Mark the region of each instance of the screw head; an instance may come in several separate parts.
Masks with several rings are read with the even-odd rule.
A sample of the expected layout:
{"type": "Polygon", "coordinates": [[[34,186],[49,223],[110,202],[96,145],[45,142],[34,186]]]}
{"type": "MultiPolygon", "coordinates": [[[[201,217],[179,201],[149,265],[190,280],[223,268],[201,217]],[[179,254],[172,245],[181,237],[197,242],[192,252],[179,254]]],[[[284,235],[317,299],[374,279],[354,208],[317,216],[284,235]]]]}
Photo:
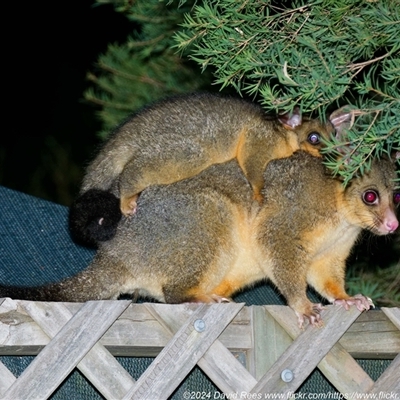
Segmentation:
{"type": "Polygon", "coordinates": [[[293,373],[290,369],[286,369],[281,372],[281,379],[285,382],[287,383],[292,381],[294,379],[294,375],[293,373]]]}
{"type": "Polygon", "coordinates": [[[204,320],[200,319],[194,321],[194,329],[198,332],[202,332],[206,329],[206,325],[204,320]]]}

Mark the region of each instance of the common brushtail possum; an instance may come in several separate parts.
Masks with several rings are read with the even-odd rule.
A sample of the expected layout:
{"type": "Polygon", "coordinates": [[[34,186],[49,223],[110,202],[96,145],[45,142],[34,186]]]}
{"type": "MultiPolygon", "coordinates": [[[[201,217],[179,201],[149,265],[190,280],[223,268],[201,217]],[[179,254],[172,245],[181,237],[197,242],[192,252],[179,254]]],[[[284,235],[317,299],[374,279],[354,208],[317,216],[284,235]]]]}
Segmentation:
{"type": "Polygon", "coordinates": [[[166,99],[144,109],[118,127],[88,167],[81,186],[80,195],[71,207],[69,220],[71,235],[79,241],[92,244],[112,238],[122,215],[129,216],[135,212],[138,194],[149,186],[157,184],[168,184],[194,176],[211,165],[236,159],[252,187],[255,198],[261,202],[262,175],[266,165],[270,160],[289,156],[300,148],[318,157],[322,138],[329,139],[331,133],[341,128],[348,114],[341,109],[331,114],[327,123],[302,118],[297,107],[293,113],[274,118],[268,117],[260,106],[237,98],[228,98],[210,94],[194,94],[166,99]]]}
{"type": "Polygon", "coordinates": [[[300,326],[307,319],[316,326],[321,323],[321,305],[311,303],[306,294],[307,283],[329,301],[347,307],[354,304],[361,310],[370,308],[370,300],[361,295],[352,297],[347,294],[344,287],[345,261],[362,229],[366,229],[378,235],[385,235],[395,231],[399,224],[395,214],[395,207],[400,201],[400,193],[394,190],[395,167],[391,160],[374,161],[370,171],[355,179],[345,188],[341,181],[332,177],[320,159],[300,150],[289,157],[269,162],[264,173],[263,204],[254,199],[253,190],[236,160],[212,166],[194,177],[168,185],[153,186],[144,190],[139,199],[137,212],[131,217],[121,220],[114,238],[101,243],[93,260],[86,270],[61,282],[34,288],[0,286],[0,297],[48,301],[66,301],[83,302],[89,300],[118,298],[122,294],[138,293],[166,303],[228,301],[236,292],[268,278],[277,286],[297,315],[300,326]]]}

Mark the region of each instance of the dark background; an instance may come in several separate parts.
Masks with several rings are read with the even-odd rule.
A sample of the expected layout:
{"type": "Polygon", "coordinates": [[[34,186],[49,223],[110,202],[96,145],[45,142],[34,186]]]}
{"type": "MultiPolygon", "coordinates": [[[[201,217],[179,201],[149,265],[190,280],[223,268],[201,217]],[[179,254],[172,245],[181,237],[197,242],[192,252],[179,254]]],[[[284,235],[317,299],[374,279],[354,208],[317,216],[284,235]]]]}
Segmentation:
{"type": "Polygon", "coordinates": [[[106,51],[108,43],[123,42],[133,29],[133,25],[121,14],[114,11],[110,5],[94,6],[92,0],[81,0],[70,2],[9,2],[3,9],[3,82],[2,89],[4,126],[0,148],[0,184],[8,187],[62,204],[69,205],[78,190],[84,167],[92,157],[100,142],[95,135],[100,127],[95,107],[83,100],[83,92],[91,85],[86,79],[87,71],[95,71],[95,64],[99,54],[106,51]]]}
{"type": "MultiPolygon", "coordinates": [[[[72,2],[35,2],[24,0],[3,5],[2,82],[1,88],[3,125],[0,143],[0,185],[47,199],[59,204],[70,205],[77,194],[85,166],[92,158],[101,142],[96,135],[100,128],[100,123],[96,116],[96,107],[83,101],[83,93],[90,85],[85,74],[96,69],[95,65],[99,55],[105,52],[109,43],[122,43],[135,27],[123,15],[116,12],[111,5],[93,6],[93,0],[83,0],[72,2]]],[[[370,270],[371,266],[384,267],[398,262],[398,252],[393,250],[393,239],[386,237],[373,237],[367,234],[353,252],[350,262],[358,264],[357,278],[360,270],[370,270]]],[[[398,284],[398,276],[389,275],[385,278],[392,286],[398,284]]],[[[378,281],[374,278],[367,281],[374,285],[378,281]]],[[[373,293],[365,293],[374,297],[373,293]]]]}

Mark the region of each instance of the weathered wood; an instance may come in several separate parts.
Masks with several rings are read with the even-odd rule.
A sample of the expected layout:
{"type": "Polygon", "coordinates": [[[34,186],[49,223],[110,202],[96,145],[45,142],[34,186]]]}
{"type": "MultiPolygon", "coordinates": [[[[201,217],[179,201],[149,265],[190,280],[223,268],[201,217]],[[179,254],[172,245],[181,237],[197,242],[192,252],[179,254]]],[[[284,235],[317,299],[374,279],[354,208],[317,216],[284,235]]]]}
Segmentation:
{"type": "MultiPolygon", "coordinates": [[[[339,344],[352,356],[356,358],[377,359],[394,359],[400,351],[400,331],[396,327],[382,311],[371,310],[360,315],[339,341],[339,344]]],[[[275,306],[265,306],[268,312],[276,318],[287,331],[296,329],[296,320],[295,315],[289,307],[275,306]]],[[[326,306],[327,309],[339,310],[339,307],[333,306],[326,306]]],[[[389,309],[395,312],[398,308],[389,309]]]]}
{"type": "MultiPolygon", "coordinates": [[[[100,343],[106,347],[114,356],[143,356],[148,357],[157,356],[170,339],[170,334],[149,312],[146,308],[146,304],[131,304],[101,339],[100,343]]],[[[6,308],[0,306],[0,355],[11,355],[15,354],[26,355],[36,355],[50,340],[21,307],[15,311],[20,301],[8,299],[10,306],[6,308]],[[12,322],[7,316],[12,306],[14,315],[12,322]],[[6,326],[1,323],[4,317],[6,326]]],[[[250,312],[246,306],[237,316],[222,334],[219,340],[232,351],[247,349],[252,347],[250,316],[250,312]]],[[[174,316],[179,315],[185,308],[196,309],[196,304],[179,305],[151,304],[161,314],[166,313],[169,308],[174,316]]],[[[72,313],[76,313],[83,304],[77,303],[63,303],[72,313]]]]}
{"type": "MultiPolygon", "coordinates": [[[[349,329],[339,342],[353,357],[358,358],[381,359],[394,359],[400,351],[400,331],[393,323],[383,311],[370,310],[361,314],[349,329]]],[[[395,315],[396,310],[400,311],[400,309],[392,308],[392,315],[395,315]]]]}
{"type": "MultiPolygon", "coordinates": [[[[112,400],[118,398],[122,398],[133,385],[135,381],[113,356],[100,344],[97,342],[76,367],[84,374],[106,399],[112,400]]],[[[74,315],[61,303],[23,302],[23,307],[28,313],[50,338],[53,338],[74,315]]],[[[128,307],[131,302],[126,300],[125,307],[128,307]]]]}
{"type": "Polygon", "coordinates": [[[281,326],[267,311],[265,307],[255,307],[253,306],[249,308],[252,312],[252,340],[253,344],[250,350],[247,351],[247,358],[249,370],[258,381],[265,374],[290,345],[293,341],[281,326]]]}
{"type": "Polygon", "coordinates": [[[186,376],[243,306],[243,304],[224,304],[204,305],[199,306],[187,321],[177,332],[173,338],[157,357],[143,375],[139,378],[134,387],[124,399],[166,399],[186,376]],[[205,325],[205,330],[200,332],[195,329],[195,321],[201,320],[205,325]]]}
{"type": "Polygon", "coordinates": [[[199,361],[197,364],[215,384],[228,398],[232,398],[237,393],[244,391],[249,392],[252,388],[258,382],[220,341],[216,341],[209,349],[199,361]]]}
{"type": "MultiPolygon", "coordinates": [[[[171,334],[149,313],[144,304],[131,304],[101,339],[100,343],[115,356],[156,356],[168,342],[171,334]]],[[[338,342],[354,357],[360,358],[393,359],[400,351],[400,331],[396,327],[382,311],[370,311],[361,315],[338,342]]],[[[36,355],[49,342],[49,338],[19,305],[19,301],[8,299],[0,307],[0,355],[36,355]]],[[[221,335],[219,339],[223,345],[233,352],[238,351],[253,351],[253,337],[250,307],[245,307],[221,335]]],[[[172,308],[177,316],[181,311],[184,305],[176,305],[156,304],[161,315],[167,309],[172,308]]],[[[296,319],[287,306],[277,306],[277,310],[295,323],[296,319]]],[[[78,303],[62,303],[74,314],[82,305],[78,303]]],[[[267,309],[272,306],[252,306],[258,310],[267,309]]],[[[395,314],[400,309],[388,309],[395,314]]],[[[336,309],[335,305],[326,307],[336,309]]]]}
{"type": "MultiPolygon", "coordinates": [[[[244,390],[248,391],[258,382],[219,340],[216,340],[204,354],[197,364],[215,384],[219,389],[227,395],[244,390]]],[[[148,303],[147,307],[149,310],[165,329],[169,330],[174,335],[190,316],[189,309],[183,310],[178,314],[171,308],[160,308],[148,303]]]]}
{"type": "Polygon", "coordinates": [[[324,327],[319,329],[310,326],[300,335],[295,340],[292,344],[257,384],[252,391],[255,395],[262,393],[278,393],[287,394],[295,392],[300,385],[326,355],[329,351],[354,321],[360,313],[354,306],[348,311],[341,309],[336,309],[330,308],[324,311],[323,315],[324,321],[324,327]],[[289,382],[284,382],[281,378],[281,373],[288,368],[293,374],[293,379],[289,382]]]}
{"type": "Polygon", "coordinates": [[[400,308],[382,308],[382,310],[386,316],[390,319],[393,324],[400,330],[400,308]]]}
{"type": "MultiPolygon", "coordinates": [[[[354,359],[343,347],[339,340],[317,366],[320,370],[339,392],[344,393],[349,393],[368,392],[372,387],[374,382],[369,376],[354,359]]],[[[276,306],[268,306],[267,309],[282,326],[289,335],[294,339],[300,335],[301,331],[295,322],[294,318],[291,318],[292,311],[289,309],[282,309],[276,306]]]]}
{"type": "Polygon", "coordinates": [[[59,385],[80,361],[118,317],[126,307],[126,303],[118,301],[97,301],[85,303],[82,307],[32,362],[6,392],[3,398],[8,400],[47,398],[59,385]]]}
{"type": "Polygon", "coordinates": [[[0,398],[6,391],[16,380],[15,376],[5,367],[3,363],[0,362],[0,398]]]}
{"type": "Polygon", "coordinates": [[[378,379],[375,383],[370,393],[379,394],[382,392],[388,394],[393,394],[397,396],[397,397],[392,396],[383,398],[392,399],[392,398],[397,399],[400,393],[400,381],[399,377],[400,365],[400,353],[392,362],[389,366],[384,372],[378,379]]]}
{"type": "Polygon", "coordinates": [[[5,298],[0,306],[0,355],[12,355],[16,354],[23,355],[36,355],[49,341],[48,337],[32,319],[21,306],[21,301],[5,298]]]}
{"type": "MultiPolygon", "coordinates": [[[[343,331],[342,323],[348,324],[348,316],[354,312],[352,307],[349,312],[330,305],[323,314],[326,326],[322,329],[312,328],[302,333],[298,328],[295,315],[290,308],[279,306],[263,306],[243,307],[224,330],[207,348],[201,339],[192,339],[193,329],[188,322],[199,309],[197,304],[168,305],[160,304],[140,304],[130,305],[113,324],[91,350],[84,345],[80,348],[54,346],[50,340],[66,322],[75,313],[80,314],[82,304],[70,303],[38,303],[0,299],[0,354],[26,354],[30,351],[37,352],[46,345],[50,343],[17,380],[5,366],[0,363],[0,396],[9,388],[5,398],[16,393],[23,393],[22,398],[31,398],[33,388],[44,397],[62,380],[66,373],[76,366],[81,369],[106,398],[122,398],[127,392],[134,397],[139,392],[149,397],[163,398],[168,396],[185,376],[186,370],[197,363],[216,385],[227,395],[232,394],[267,391],[275,393],[293,391],[316,364],[332,384],[342,393],[383,393],[399,391],[397,375],[400,362],[398,356],[375,384],[351,355],[381,358],[394,358],[400,352],[400,309],[392,308],[360,314],[336,344],[330,342],[343,331]],[[160,354],[159,362],[166,363],[162,369],[157,362],[138,380],[138,385],[103,346],[117,354],[139,354],[147,356],[160,354]],[[182,349],[173,348],[173,343],[179,345],[181,338],[171,338],[179,329],[183,329],[184,324],[190,333],[182,349]],[[294,381],[284,385],[279,378],[281,370],[286,364],[295,374],[294,381]],[[163,347],[182,352],[169,364],[161,351],[163,347]],[[230,351],[245,354],[247,368],[254,374],[256,379],[235,357],[230,351]],[[78,356],[68,361],[68,367],[61,362],[57,364],[55,358],[64,360],[71,350],[78,356]],[[49,370],[42,363],[46,364],[46,354],[51,359],[51,351],[57,351],[49,370]],[[321,354],[330,345],[328,353],[318,362],[321,354]],[[270,371],[257,383],[257,379],[270,367],[270,371]],[[296,339],[289,349],[285,350],[291,339],[296,339]],[[146,376],[156,382],[145,382],[146,376]],[[305,334],[310,330],[315,338],[305,334]],[[33,368],[35,361],[40,368],[33,368]]],[[[92,340],[92,331],[97,333],[95,320],[89,323],[86,316],[81,318],[82,325],[87,323],[91,333],[87,339],[77,327],[78,341],[92,340]]],[[[209,326],[218,325],[221,315],[217,312],[209,320],[209,326]]],[[[226,309],[238,306],[234,304],[214,305],[226,309]]],[[[74,338],[74,331],[70,328],[70,340],[74,338]]],[[[98,319],[104,319],[104,315],[99,312],[98,319]]]]}

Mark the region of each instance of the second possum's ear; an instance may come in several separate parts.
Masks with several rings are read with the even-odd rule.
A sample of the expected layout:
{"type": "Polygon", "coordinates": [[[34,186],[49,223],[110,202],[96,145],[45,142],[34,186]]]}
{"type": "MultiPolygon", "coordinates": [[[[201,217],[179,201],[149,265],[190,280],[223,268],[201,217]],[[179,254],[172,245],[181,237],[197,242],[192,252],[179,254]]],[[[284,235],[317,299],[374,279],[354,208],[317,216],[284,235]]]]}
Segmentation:
{"type": "Polygon", "coordinates": [[[291,113],[287,113],[278,116],[278,120],[283,124],[285,128],[292,130],[293,130],[298,126],[302,124],[302,118],[299,107],[295,107],[291,113]]]}
{"type": "Polygon", "coordinates": [[[393,150],[391,154],[391,160],[392,158],[394,162],[396,162],[400,163],[400,151],[398,150],[393,150]]]}
{"type": "Polygon", "coordinates": [[[336,134],[336,139],[343,140],[343,136],[345,131],[350,129],[353,126],[356,116],[363,114],[360,110],[353,108],[348,105],[346,105],[335,111],[330,115],[329,120],[332,124],[335,130],[336,134]]]}

